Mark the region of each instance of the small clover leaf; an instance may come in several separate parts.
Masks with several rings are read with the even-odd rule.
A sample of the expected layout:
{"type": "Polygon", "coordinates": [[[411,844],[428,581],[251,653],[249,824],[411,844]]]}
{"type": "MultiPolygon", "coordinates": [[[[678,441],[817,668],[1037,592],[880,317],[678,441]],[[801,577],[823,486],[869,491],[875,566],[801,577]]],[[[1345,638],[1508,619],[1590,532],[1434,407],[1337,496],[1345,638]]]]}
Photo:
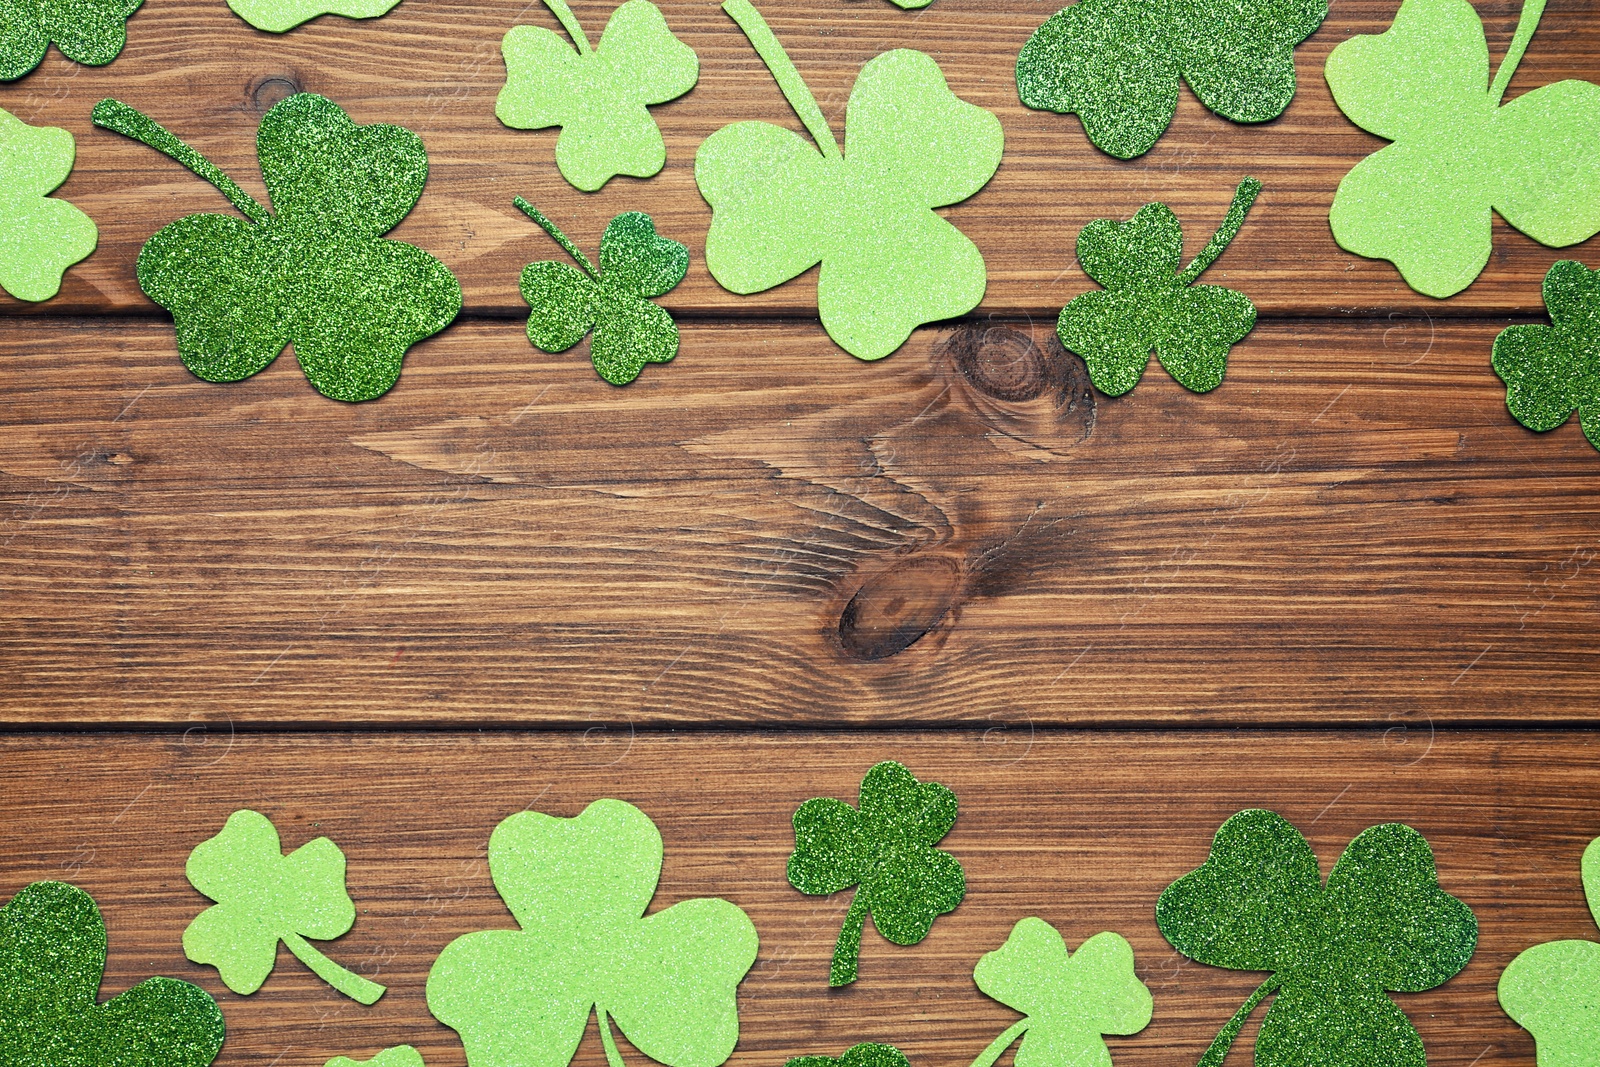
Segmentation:
{"type": "Polygon", "coordinates": [[[41,302],[57,295],[65,269],[89,255],[97,245],[97,227],[82,211],[67,201],[47,196],[66,180],[75,159],[74,137],[63,128],[33,128],[0,109],[0,287],[18,299],[41,302]]]}
{"type": "Polygon", "coordinates": [[[332,1058],[325,1063],[324,1067],[425,1067],[423,1057],[412,1045],[403,1045],[384,1049],[369,1060],[359,1061],[343,1056],[332,1058]]]}
{"type": "MultiPolygon", "coordinates": [[[[1498,998],[1505,1012],[1535,1037],[1537,1067],[1593,1067],[1600,1044],[1600,943],[1586,940],[1563,940],[1536,945],[1519,954],[1505,969],[1498,984],[1498,998]]],[[[1581,860],[1582,879],[1592,918],[1600,925],[1600,837],[1589,843],[1581,860]]]]}
{"type": "Polygon", "coordinates": [[[224,1019],[212,996],[192,984],[164,977],[149,978],[102,1005],[96,1001],[106,960],[107,938],[99,908],[86,892],[62,882],[40,882],[24,887],[0,912],[0,1063],[13,1067],[204,1067],[216,1058],[224,1039],[224,1019]]]}
{"type": "Polygon", "coordinates": [[[681,243],[657,236],[649,215],[632,211],[613,218],[602,235],[598,272],[577,246],[529,202],[518,196],[514,202],[566,250],[583,269],[552,261],[530,263],[522,273],[521,290],[531,309],[527,330],[530,341],[544,352],[566,351],[592,330],[591,360],[599,376],[614,385],[626,385],[636,379],[646,362],[670,362],[678,352],[679,330],[670,315],[649,300],[673,289],[687,272],[690,251],[681,243]]]}
{"type": "Polygon", "coordinates": [[[396,6],[401,0],[228,0],[229,7],[245,21],[257,29],[274,33],[283,33],[314,18],[327,14],[332,14],[354,19],[366,19],[380,17],[396,6]]]}
{"type": "Polygon", "coordinates": [[[958,861],[950,854],[932,847],[950,831],[957,814],[957,798],[948,788],[936,783],[920,783],[904,765],[886,760],[869,769],[860,786],[859,809],[833,798],[814,798],[803,803],[793,817],[796,846],[787,866],[788,879],[797,890],[810,895],[830,895],[857,884],[858,888],[846,915],[830,966],[830,985],[836,987],[854,982],[865,918],[870,911],[877,930],[889,941],[902,945],[916,944],[926,937],[936,917],[952,911],[965,896],[965,875],[958,861]]]}
{"type": "Polygon", "coordinates": [[[814,1055],[790,1058],[784,1067],[910,1067],[909,1061],[899,1049],[892,1045],[873,1043],[862,1043],[851,1047],[840,1058],[814,1055]]]}
{"type": "Polygon", "coordinates": [[[269,818],[251,810],[234,811],[220,833],[195,847],[187,861],[186,874],[193,887],[216,903],[191,921],[183,936],[184,951],[191,961],[215,966],[225,985],[234,992],[247,995],[259,989],[274,967],[279,940],[316,974],[340,992],[363,1004],[375,1004],[386,988],[344,969],[313,948],[305,939],[328,940],[343,936],[354,924],[355,908],[345,889],[345,857],[328,837],[317,838],[283,856],[278,833],[269,818]]]}
{"type": "Polygon", "coordinates": [[[36,68],[53,42],[68,59],[84,65],[97,66],[108,64],[119,55],[126,42],[126,23],[144,0],[0,0],[0,81],[16,80],[36,68]]]}
{"type": "Polygon", "coordinates": [[[1060,312],[1057,332],[1064,346],[1084,358],[1094,385],[1107,395],[1119,395],[1133,388],[1142,377],[1152,351],[1175,379],[1195,393],[1215,389],[1223,380],[1228,352],[1253,328],[1257,311],[1245,295],[1227,288],[1193,284],[1235,237],[1261,186],[1254,178],[1245,178],[1239,186],[1225,221],[1205,248],[1181,273],[1182,231],[1178,220],[1163,203],[1146,204],[1127,224],[1104,218],[1090,223],[1079,234],[1075,251],[1083,269],[1105,289],[1079,294],[1060,312]]]}
{"type": "Polygon", "coordinates": [[[1532,430],[1547,431],[1564,424],[1576,410],[1585,436],[1595,448],[1600,449],[1600,274],[1574,261],[1558,261],[1548,271],[1543,284],[1544,301],[1553,325],[1530,324],[1509,326],[1498,335],[1493,346],[1492,365],[1506,386],[1507,407],[1519,422],[1532,430]]]}

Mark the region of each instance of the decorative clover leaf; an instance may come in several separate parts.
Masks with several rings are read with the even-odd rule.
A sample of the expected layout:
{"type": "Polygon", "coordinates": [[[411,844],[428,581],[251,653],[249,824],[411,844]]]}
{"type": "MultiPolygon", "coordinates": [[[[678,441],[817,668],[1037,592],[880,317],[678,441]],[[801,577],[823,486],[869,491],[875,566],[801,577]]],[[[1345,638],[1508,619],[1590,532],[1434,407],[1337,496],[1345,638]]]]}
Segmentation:
{"type": "Polygon", "coordinates": [[[899,1049],[892,1045],[872,1043],[862,1043],[851,1047],[841,1057],[805,1056],[790,1058],[784,1067],[910,1067],[909,1061],[899,1049]]]}
{"type": "Polygon", "coordinates": [[[286,856],[282,854],[279,835],[269,818],[248,809],[232,813],[222,831],[193,849],[186,866],[186,876],[197,890],[217,903],[192,920],[183,937],[185,953],[192,962],[214,965],[227,988],[245,996],[259,989],[274,967],[279,939],[316,974],[340,992],[365,1005],[378,1001],[386,988],[342,968],[310,945],[305,939],[328,940],[342,936],[352,927],[356,913],[345,888],[345,857],[338,847],[325,836],[313,840],[286,856]]]}
{"type": "Polygon", "coordinates": [[[364,19],[380,17],[397,5],[401,0],[228,0],[229,5],[235,13],[255,28],[274,33],[283,33],[305,22],[325,14],[333,14],[354,19],[364,19]]]}
{"type": "Polygon", "coordinates": [[[86,892],[62,882],[40,882],[24,887],[0,912],[0,1063],[13,1067],[204,1067],[216,1058],[224,1039],[224,1019],[212,997],[193,984],[163,977],[147,979],[102,1005],[96,1001],[106,959],[107,939],[99,908],[86,892]]]}
{"type": "Polygon", "coordinates": [[[635,211],[613,217],[601,238],[599,272],[566,235],[524,198],[518,197],[513,202],[542,227],[571,255],[583,269],[552,261],[533,262],[522,271],[521,290],[531,309],[527,330],[530,341],[544,352],[565,352],[592,330],[591,359],[599,376],[618,387],[633,382],[647,362],[667,362],[675,357],[679,342],[678,328],[668,313],[645,298],[660,296],[675,287],[688,271],[688,247],[657,235],[651,217],[635,211]]]}
{"type": "Polygon", "coordinates": [[[860,359],[876,360],[898,349],[917,325],[966,313],[980,302],[986,287],[986,268],[976,245],[931,209],[965,200],[985,185],[999,165],[1004,138],[996,116],[954,96],[932,57],[904,48],[879,55],[865,65],[852,90],[847,108],[845,152],[841,151],[812,94],[750,0],[726,0],[722,8],[739,23],[820,148],[820,154],[789,130],[763,122],[740,122],[722,128],[701,144],[694,167],[700,192],[714,210],[706,248],[707,267],[721,286],[747,295],[775,287],[821,262],[817,299],[822,324],[835,342],[860,359]]]}
{"type": "Polygon", "coordinates": [[[839,987],[855,981],[864,920],[870,910],[876,928],[887,940],[900,945],[916,944],[926,937],[936,917],[952,911],[965,896],[965,874],[954,856],[932,847],[950,831],[957,814],[957,798],[948,788],[936,783],[920,783],[904,765],[886,760],[869,769],[860,786],[859,810],[833,798],[814,798],[803,803],[793,817],[796,846],[787,866],[788,880],[799,892],[826,896],[859,884],[843,923],[830,966],[830,986],[839,987]]]}
{"type": "MultiPolygon", "coordinates": [[[[1537,1067],[1593,1067],[1600,1044],[1600,943],[1584,940],[1564,940],[1536,945],[1519,954],[1503,972],[1497,990],[1502,1009],[1515,1021],[1535,1036],[1537,1067]]],[[[1582,879],[1592,918],[1600,925],[1600,837],[1589,843],[1581,862],[1582,879]]]]}
{"type": "Polygon", "coordinates": [[[425,1067],[423,1057],[413,1046],[403,1045],[384,1049],[369,1060],[358,1061],[342,1056],[328,1060],[323,1067],[425,1067]]]}
{"type": "Polygon", "coordinates": [[[698,56],[672,34],[658,8],[648,0],[629,0],[614,11],[598,45],[592,52],[585,33],[564,0],[544,0],[576,44],[576,52],[550,29],[524,25],[513,27],[504,37],[502,48],[508,79],[498,98],[495,113],[506,126],[528,129],[562,126],[555,148],[557,165],[566,180],[580,190],[596,191],[617,174],[647,178],[661,171],[666,157],[665,142],[646,105],[662,104],[688,92],[698,80],[698,56]]]}
{"type": "Polygon", "coordinates": [[[66,201],[47,196],[66,180],[75,159],[74,137],[63,128],[33,128],[0,109],[0,287],[18,299],[41,302],[57,295],[65,269],[87,257],[97,245],[97,227],[81,210],[66,201]]]}
{"type": "Polygon", "coordinates": [[[1379,35],[1360,35],[1343,42],[1330,55],[1324,72],[1337,104],[1357,126],[1393,142],[1356,165],[1340,183],[1329,214],[1333,233],[1340,246],[1361,256],[1390,260],[1413,289],[1433,297],[1446,298],[1467,287],[1485,267],[1492,250],[1492,211],[1535,240],[1555,248],[1580,242],[1600,231],[1600,86],[1571,79],[1527,92],[1501,108],[1501,100],[1539,22],[1546,0],[1526,0],[1509,51],[1490,85],[1488,51],[1481,20],[1467,0],[1404,0],[1390,29],[1379,35]]]}
{"type": "Polygon", "coordinates": [[[30,72],[41,62],[52,42],[68,58],[83,65],[97,66],[108,64],[119,55],[126,42],[126,22],[144,0],[0,0],[0,81],[15,80],[30,72]]]}
{"type": "Polygon", "coordinates": [[[727,901],[711,898],[688,900],[646,916],[660,873],[663,849],[660,833],[644,812],[620,800],[601,799],[570,820],[535,812],[519,812],[502,821],[489,838],[490,875],[521,929],[474,932],[455,939],[438,957],[427,980],[427,1001],[435,1017],[461,1034],[469,1065],[476,1067],[563,1067],[572,1059],[594,1009],[610,1067],[623,1067],[610,1026],[612,1018],[642,1053],[670,1067],[717,1067],[729,1058],[738,1039],[736,988],[755,960],[759,941],[746,913],[727,901]]]}
{"type": "Polygon", "coordinates": [[[1128,159],[1149,151],[1170,124],[1176,110],[1180,74],[1206,108],[1236,122],[1257,123],[1276,118],[1289,106],[1296,88],[1293,48],[1313,33],[1327,16],[1328,0],[1248,0],[1222,5],[1204,0],[1080,0],[1047,19],[1022,48],[1015,68],[1020,100],[1030,108],[1078,114],[1091,142],[1112,156],[1128,159]]]}
{"type": "Polygon", "coordinates": [[[1157,902],[1156,919],[1163,934],[1183,955],[1216,967],[1274,972],[1227,1023],[1199,1062],[1204,1067],[1218,1067],[1250,1012],[1270,993],[1279,993],[1261,1025],[1254,1054],[1257,1067],[1296,1067],[1316,1060],[1332,1067],[1424,1067],[1426,1060],[1420,1035],[1384,991],[1421,992],[1441,984],[1464,968],[1476,945],[1477,921],[1466,904],[1439,889],[1431,850],[1421,833],[1396,822],[1368,828],[1352,841],[1323,885],[1315,853],[1291,824],[1271,811],[1247,810],[1230,817],[1216,833],[1207,863],[1168,886],[1157,902]]]}
{"type": "Polygon", "coordinates": [[[1223,224],[1190,266],[1179,272],[1183,241],[1180,222],[1164,203],[1145,204],[1127,224],[1101,218],[1082,228],[1075,249],[1082,268],[1105,289],[1079,294],[1060,312],[1057,332],[1064,346],[1084,358],[1094,385],[1107,395],[1119,395],[1133,388],[1142,377],[1153,349],[1165,369],[1190,391],[1207,392],[1222,383],[1229,349],[1254,327],[1256,308],[1243,294],[1225,287],[1194,285],[1198,277],[1231,243],[1261,187],[1254,177],[1242,180],[1223,224]]]}
{"type": "Polygon", "coordinates": [[[1506,385],[1507,407],[1523,426],[1544,432],[1562,425],[1577,410],[1584,434],[1593,446],[1600,450],[1600,272],[1591,271],[1575,261],[1557,261],[1545,275],[1542,294],[1553,325],[1530,324],[1509,326],[1498,335],[1493,346],[1492,366],[1506,385]]]}
{"type": "Polygon", "coordinates": [[[380,396],[396,383],[408,347],[446,327],[461,309],[461,289],[451,272],[435,258],[414,246],[381,237],[402,220],[420,196],[428,171],[420,137],[394,125],[356,126],[334,102],[313,94],[296,94],[278,103],[261,120],[257,141],[263,176],[276,213],[258,204],[210,162],[141,113],[113,99],[98,103],[93,121],[158,149],[218,187],[249,221],[216,214],[194,214],[170,224],[145,243],[138,260],[138,278],[146,294],[174,315],[180,357],[195,375],[210,382],[237,381],[265,369],[290,342],[311,385],[334,400],[359,401],[380,396]]]}

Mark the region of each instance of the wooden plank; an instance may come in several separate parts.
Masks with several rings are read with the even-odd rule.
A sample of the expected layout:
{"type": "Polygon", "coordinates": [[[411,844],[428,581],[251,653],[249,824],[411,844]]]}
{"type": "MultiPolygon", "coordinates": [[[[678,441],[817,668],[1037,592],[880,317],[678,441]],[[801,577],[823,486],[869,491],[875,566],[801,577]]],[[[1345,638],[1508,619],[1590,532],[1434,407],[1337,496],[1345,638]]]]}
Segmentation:
{"type": "MultiPolygon", "coordinates": [[[[123,56],[105,69],[80,68],[53,52],[33,75],[0,88],[0,106],[30,122],[65,126],[79,138],[79,166],[61,193],[91,213],[101,227],[101,249],[69,274],[61,297],[31,310],[55,315],[152,309],[136,286],[133,265],[142,241],[180,214],[226,209],[215,190],[145,147],[90,126],[92,103],[111,94],[150,112],[260,196],[253,132],[263,112],[286,93],[302,90],[330,95],[362,123],[396,121],[422,134],[433,168],[428,192],[395,234],[435,252],[459,275],[472,313],[521,314],[517,275],[527,261],[559,257],[560,251],[510,205],[514,194],[530,196],[591,252],[608,218],[623,210],[649,210],[664,233],[692,247],[689,279],[665,300],[674,311],[746,315],[809,313],[815,308],[815,272],[767,294],[741,299],[720,289],[705,271],[703,248],[710,215],[693,182],[693,154],[701,141],[726,123],[755,118],[802,129],[740,31],[713,3],[662,0],[670,26],[701,56],[701,81],[687,97],[654,110],[670,151],[666,169],[647,185],[619,178],[595,195],[566,186],[553,165],[555,131],[527,132],[501,127],[492,108],[504,78],[498,40],[513,23],[558,24],[539,4],[511,7],[456,0],[408,0],[377,24],[329,17],[281,37],[255,32],[215,0],[164,0],[135,14],[123,56]]],[[[1162,199],[1179,212],[1192,256],[1220,221],[1237,180],[1253,172],[1266,188],[1235,248],[1207,275],[1209,280],[1243,289],[1268,316],[1399,310],[1451,315],[1541,312],[1539,282],[1555,258],[1597,259],[1595,241],[1558,254],[1496,223],[1494,257],[1479,282],[1446,304],[1412,293],[1388,264],[1343,253],[1330,238],[1326,212],[1341,176],[1383,143],[1347,122],[1334,106],[1321,72],[1330,49],[1353,34],[1382,32],[1397,6],[1390,0],[1335,0],[1327,23],[1296,53],[1300,91],[1285,117],[1263,126],[1238,126],[1207,113],[1185,90],[1173,127],[1153,151],[1135,162],[1114,161],[1090,146],[1075,118],[1027,110],[1018,102],[1012,70],[1017,52],[1051,8],[942,0],[914,14],[875,0],[819,8],[793,0],[769,0],[761,5],[838,132],[854,75],[871,56],[894,47],[917,47],[935,56],[958,95],[998,114],[1008,136],[1004,164],[985,191],[946,213],[974,239],[987,258],[990,287],[980,312],[1049,316],[1089,285],[1070,254],[1079,228],[1096,217],[1127,217],[1146,201],[1162,199]]],[[[1512,85],[1511,96],[1562,78],[1600,78],[1600,9],[1595,0],[1553,0],[1512,85]]],[[[1508,44],[1520,4],[1480,3],[1496,62],[1508,44]]],[[[596,37],[614,3],[579,0],[572,7],[596,37]]]]}

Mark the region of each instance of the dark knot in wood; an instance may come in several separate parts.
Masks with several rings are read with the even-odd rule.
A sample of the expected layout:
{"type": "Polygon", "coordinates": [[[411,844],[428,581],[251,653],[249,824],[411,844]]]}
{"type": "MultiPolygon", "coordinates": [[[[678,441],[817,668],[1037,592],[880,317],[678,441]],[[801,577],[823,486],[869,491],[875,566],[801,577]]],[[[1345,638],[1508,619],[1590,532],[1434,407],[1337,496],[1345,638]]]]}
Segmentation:
{"type": "Polygon", "coordinates": [[[848,656],[865,661],[883,660],[905,650],[935,628],[956,605],[962,586],[962,568],[954,561],[938,555],[913,555],[898,561],[888,569],[872,577],[860,587],[841,612],[838,628],[840,644],[848,656]]]}

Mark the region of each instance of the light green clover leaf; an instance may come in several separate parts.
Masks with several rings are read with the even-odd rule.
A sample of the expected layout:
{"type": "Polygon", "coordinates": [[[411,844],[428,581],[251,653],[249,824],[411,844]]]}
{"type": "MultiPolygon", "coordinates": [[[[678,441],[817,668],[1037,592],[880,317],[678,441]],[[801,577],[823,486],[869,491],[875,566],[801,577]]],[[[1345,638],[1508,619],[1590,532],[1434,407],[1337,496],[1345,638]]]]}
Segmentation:
{"type": "Polygon", "coordinates": [[[563,0],[544,0],[572,38],[576,51],[550,29],[524,25],[513,27],[504,37],[502,48],[508,79],[497,100],[496,114],[506,126],[528,129],[561,126],[555,149],[557,165],[566,180],[580,190],[596,191],[617,174],[647,178],[661,171],[666,157],[665,140],[646,106],[665,103],[691,90],[698,78],[697,55],[673,35],[658,8],[648,0],[628,0],[611,15],[598,46],[591,50],[586,34],[563,0]]]}
{"type": "Polygon", "coordinates": [[[695,898],[645,916],[662,868],[662,838],[652,821],[631,803],[601,798],[573,819],[522,811],[502,821],[490,837],[488,856],[492,880],[521,929],[473,932],[453,940],[435,961],[427,980],[427,1001],[434,1016],[459,1032],[471,1067],[565,1067],[574,1055],[594,1009],[610,1066],[621,1067],[610,1020],[647,1056],[671,1067],[717,1067],[730,1057],[738,1038],[736,988],[756,959],[757,932],[743,911],[725,899],[695,898]]]}
{"type": "Polygon", "coordinates": [[[227,0],[231,9],[253,27],[267,32],[282,33],[321,15],[332,14],[354,19],[366,19],[380,17],[396,6],[401,0],[227,0]]]}
{"type": "MultiPolygon", "coordinates": [[[[1503,972],[1497,990],[1502,1009],[1515,1021],[1535,1036],[1537,1067],[1593,1067],[1600,1059],[1600,943],[1586,940],[1565,940],[1536,945],[1519,954],[1503,972]]],[[[1600,925],[1600,837],[1587,846],[1581,862],[1582,879],[1592,917],[1600,925]]]]}
{"type": "Polygon", "coordinates": [[[1542,295],[1553,325],[1525,324],[1506,327],[1494,341],[1492,364],[1505,384],[1507,407],[1521,424],[1536,431],[1548,431],[1565,423],[1576,410],[1584,433],[1593,446],[1600,450],[1600,272],[1591,271],[1575,261],[1557,261],[1545,275],[1542,295]]]}
{"type": "Polygon", "coordinates": [[[57,295],[65,269],[87,257],[97,247],[97,228],[85,213],[67,201],[47,196],[67,179],[75,159],[74,137],[65,129],[30,126],[0,109],[0,287],[18,299],[41,302],[57,295]]]}
{"type": "Polygon", "coordinates": [[[324,1067],[425,1067],[423,1057],[412,1045],[403,1045],[384,1049],[369,1060],[359,1061],[343,1056],[332,1058],[325,1063],[324,1067]]]}
{"type": "Polygon", "coordinates": [[[126,42],[126,23],[144,0],[0,0],[0,81],[13,81],[32,71],[43,59],[50,44],[54,43],[67,58],[84,65],[97,66],[109,63],[119,55],[126,42]]]}
{"type": "Polygon", "coordinates": [[[386,988],[344,969],[310,946],[305,939],[328,940],[343,936],[354,924],[355,910],[345,888],[345,857],[326,836],[314,840],[283,856],[278,833],[269,818],[248,809],[233,812],[221,832],[194,848],[186,864],[186,874],[193,887],[216,903],[191,921],[182,938],[185,952],[190,961],[216,966],[225,986],[244,996],[257,991],[274,968],[279,940],[316,974],[340,992],[363,1004],[373,1004],[386,988]]]}
{"type": "Polygon", "coordinates": [[[1491,85],[1487,45],[1481,21],[1468,0],[1404,0],[1389,31],[1347,39],[1331,52],[1324,73],[1337,104],[1357,126],[1393,142],[1356,165],[1340,183],[1329,214],[1332,231],[1340,246],[1361,256],[1390,260],[1413,290],[1442,299],[1463,290],[1481,273],[1492,252],[1492,212],[1535,240],[1554,248],[1578,243],[1600,231],[1600,86],[1573,79],[1528,91],[1502,107],[1500,102],[1539,22],[1546,0],[1526,0],[1512,44],[1491,85]]]}
{"type": "Polygon", "coordinates": [[[845,149],[842,153],[815,100],[765,22],[748,0],[726,0],[722,7],[738,22],[817,143],[815,150],[793,132],[765,122],[739,122],[720,129],[701,145],[695,163],[696,182],[714,214],[706,245],[707,268],[723,288],[744,295],[773,288],[821,262],[816,298],[822,323],[835,342],[860,359],[876,360],[898,349],[917,325],[966,313],[980,303],[986,287],[985,262],[973,242],[931,209],[965,200],[985,185],[999,165],[1004,138],[996,116],[954,96],[933,58],[907,48],[881,54],[866,64],[854,85],[847,105],[845,149]]]}

